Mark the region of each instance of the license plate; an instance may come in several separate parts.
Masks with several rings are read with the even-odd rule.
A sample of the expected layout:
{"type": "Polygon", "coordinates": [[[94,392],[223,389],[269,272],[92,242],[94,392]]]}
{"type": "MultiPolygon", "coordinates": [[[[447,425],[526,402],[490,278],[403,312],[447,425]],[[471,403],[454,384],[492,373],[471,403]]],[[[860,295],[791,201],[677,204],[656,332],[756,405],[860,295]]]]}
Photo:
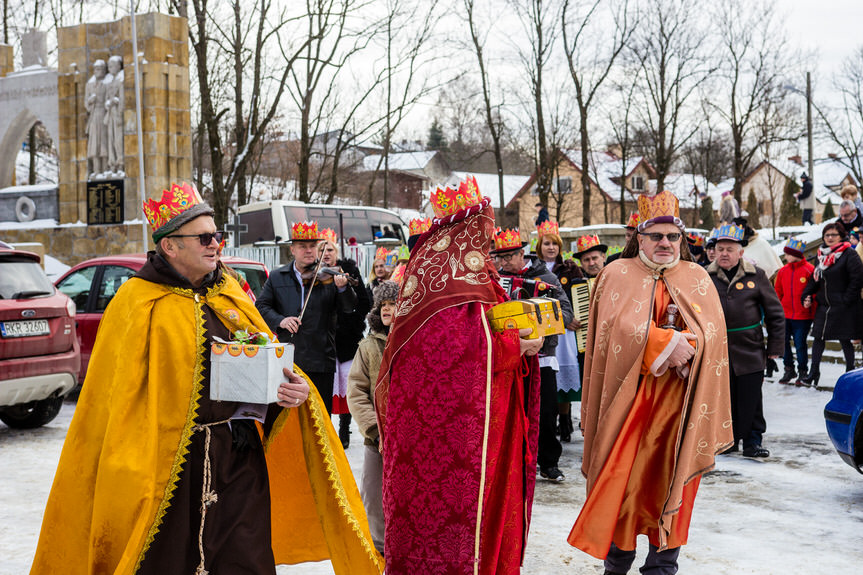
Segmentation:
{"type": "Polygon", "coordinates": [[[14,321],[0,322],[0,334],[4,338],[28,337],[33,336],[48,335],[50,332],[48,321],[44,319],[38,320],[14,321]]]}

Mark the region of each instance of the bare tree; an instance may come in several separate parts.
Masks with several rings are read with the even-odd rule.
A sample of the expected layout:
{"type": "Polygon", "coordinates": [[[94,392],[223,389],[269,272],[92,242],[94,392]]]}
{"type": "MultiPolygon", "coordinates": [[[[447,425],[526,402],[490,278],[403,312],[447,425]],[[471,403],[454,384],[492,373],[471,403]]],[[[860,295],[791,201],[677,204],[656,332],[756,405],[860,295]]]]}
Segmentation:
{"type": "Polygon", "coordinates": [[[536,188],[541,204],[547,205],[557,160],[557,151],[549,145],[544,106],[544,101],[546,89],[543,84],[545,71],[550,61],[559,31],[556,25],[561,12],[559,3],[554,0],[543,2],[543,0],[509,0],[510,5],[515,12],[521,24],[528,46],[517,45],[518,56],[530,87],[532,114],[532,127],[535,151],[534,155],[536,167],[536,188]]]}
{"type": "Polygon", "coordinates": [[[789,49],[783,29],[776,19],[772,2],[745,3],[741,0],[723,0],[718,4],[713,20],[718,27],[719,50],[715,53],[719,61],[716,85],[711,101],[715,111],[729,128],[733,148],[734,197],[741,203],[741,183],[751,169],[754,157],[761,149],[769,149],[770,145],[793,138],[789,125],[780,122],[760,123],[759,116],[765,110],[780,107],[787,94],[782,88],[782,78],[787,76],[790,68],[789,49]]]}
{"type": "MultiPolygon", "coordinates": [[[[582,167],[588,166],[590,153],[589,120],[591,107],[602,85],[609,76],[618,57],[622,53],[634,30],[633,22],[629,17],[629,0],[620,0],[610,3],[599,0],[594,0],[586,4],[572,0],[564,0],[561,15],[561,25],[564,50],[574,87],[579,116],[579,130],[582,167]],[[608,7],[614,22],[614,32],[609,36],[606,23],[602,21],[602,14],[597,14],[600,5],[608,7]],[[568,33],[571,25],[575,30],[568,33]]],[[[591,225],[591,178],[588,169],[583,169],[581,173],[583,225],[591,225]]],[[[625,211],[621,203],[621,214],[625,211]]]]}
{"type": "Polygon", "coordinates": [[[840,73],[833,80],[835,94],[841,97],[841,105],[832,107],[813,104],[829,141],[842,152],[837,155],[837,161],[850,170],[858,182],[863,182],[863,46],[859,46],[844,62],[840,73]]]}
{"type": "MultiPolygon", "coordinates": [[[[616,97],[612,102],[607,118],[607,122],[611,129],[614,144],[617,148],[620,156],[619,187],[619,222],[624,225],[626,216],[626,207],[625,200],[628,189],[626,179],[629,172],[628,160],[633,153],[633,119],[636,94],[635,96],[638,70],[634,70],[632,79],[627,82],[616,82],[614,93],[616,97]]],[[[629,75],[623,74],[624,78],[629,75]]]]}
{"type": "Polygon", "coordinates": [[[653,164],[657,173],[657,191],[664,189],[666,177],[670,172],[680,146],[686,142],[695,130],[695,123],[687,108],[688,100],[711,72],[704,53],[706,33],[698,17],[704,12],[695,0],[647,0],[632,42],[632,54],[641,70],[639,86],[643,102],[639,108],[651,139],[653,164]]]}

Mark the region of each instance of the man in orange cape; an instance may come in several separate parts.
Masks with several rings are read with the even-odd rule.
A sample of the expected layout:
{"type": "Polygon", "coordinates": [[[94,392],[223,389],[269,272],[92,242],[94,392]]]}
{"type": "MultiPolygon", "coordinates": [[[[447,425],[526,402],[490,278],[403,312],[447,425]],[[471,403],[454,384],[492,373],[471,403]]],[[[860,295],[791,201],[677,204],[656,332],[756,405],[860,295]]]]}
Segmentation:
{"type": "Polygon", "coordinates": [[[217,245],[220,239],[209,208],[190,185],[173,185],[159,202],[144,204],[157,248],[140,271],[120,288],[103,315],[88,371],[55,477],[31,574],[145,574],[149,575],[225,573],[275,574],[275,564],[331,559],[336,573],[380,574],[383,562],[372,545],[362,504],[346,458],[319,395],[296,367],[280,385],[277,404],[255,405],[210,400],[210,342],[216,337],[229,340],[236,329],[272,335],[243,288],[218,267],[217,245]]]}
{"type": "Polygon", "coordinates": [[[375,401],[382,443],[386,573],[390,575],[505,575],[519,572],[528,532],[536,471],[539,407],[539,371],[536,356],[544,339],[523,340],[516,329],[493,333],[486,315],[488,308],[506,299],[488,255],[495,218],[488,199],[479,195],[475,179],[469,178],[456,189],[439,189],[431,196],[436,218],[430,229],[420,236],[409,259],[375,389],[375,401]]]}
{"type": "Polygon", "coordinates": [[[639,197],[641,223],[619,259],[605,267],[599,275],[590,308],[581,422],[584,435],[583,473],[587,480],[587,499],[568,539],[571,545],[605,561],[606,574],[626,574],[635,557],[636,536],[646,533],[651,545],[642,573],[676,574],[679,547],[686,543],[692,509],[701,474],[713,468],[715,455],[732,443],[728,361],[724,318],[717,294],[707,273],[689,258],[676,198],[666,191],[653,197],[639,197]]]}

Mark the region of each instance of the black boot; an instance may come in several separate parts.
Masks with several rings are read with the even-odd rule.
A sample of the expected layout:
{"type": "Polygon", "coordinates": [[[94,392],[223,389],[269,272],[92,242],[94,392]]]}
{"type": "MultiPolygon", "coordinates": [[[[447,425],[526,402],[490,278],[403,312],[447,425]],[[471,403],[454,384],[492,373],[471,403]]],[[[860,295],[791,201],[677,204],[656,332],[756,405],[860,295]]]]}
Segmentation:
{"type": "Polygon", "coordinates": [[[352,418],[350,413],[339,415],[339,435],[343,448],[346,449],[349,447],[351,430],[350,432],[350,425],[352,418]]]}
{"type": "Polygon", "coordinates": [[[797,376],[797,374],[793,366],[786,366],[783,376],[779,380],[779,384],[789,384],[793,382],[797,376]]]}
{"type": "Polygon", "coordinates": [[[817,387],[818,382],[820,378],[820,373],[814,371],[804,377],[801,377],[796,385],[803,386],[817,387]]]}
{"type": "Polygon", "coordinates": [[[561,413],[559,416],[559,421],[560,441],[567,443],[571,441],[571,436],[573,429],[573,425],[570,413],[561,413]]]}

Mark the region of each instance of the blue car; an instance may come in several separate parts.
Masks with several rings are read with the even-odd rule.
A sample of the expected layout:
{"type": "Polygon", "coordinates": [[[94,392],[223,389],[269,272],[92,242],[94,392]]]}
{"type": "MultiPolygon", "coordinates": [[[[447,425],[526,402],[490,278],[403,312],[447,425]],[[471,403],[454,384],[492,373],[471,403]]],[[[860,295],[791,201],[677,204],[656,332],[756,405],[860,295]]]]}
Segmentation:
{"type": "Polygon", "coordinates": [[[853,467],[859,472],[863,474],[863,418],[861,414],[863,410],[863,368],[844,373],[836,383],[831,401],[826,406],[824,412],[828,434],[837,451],[844,461],[853,467]]]}

